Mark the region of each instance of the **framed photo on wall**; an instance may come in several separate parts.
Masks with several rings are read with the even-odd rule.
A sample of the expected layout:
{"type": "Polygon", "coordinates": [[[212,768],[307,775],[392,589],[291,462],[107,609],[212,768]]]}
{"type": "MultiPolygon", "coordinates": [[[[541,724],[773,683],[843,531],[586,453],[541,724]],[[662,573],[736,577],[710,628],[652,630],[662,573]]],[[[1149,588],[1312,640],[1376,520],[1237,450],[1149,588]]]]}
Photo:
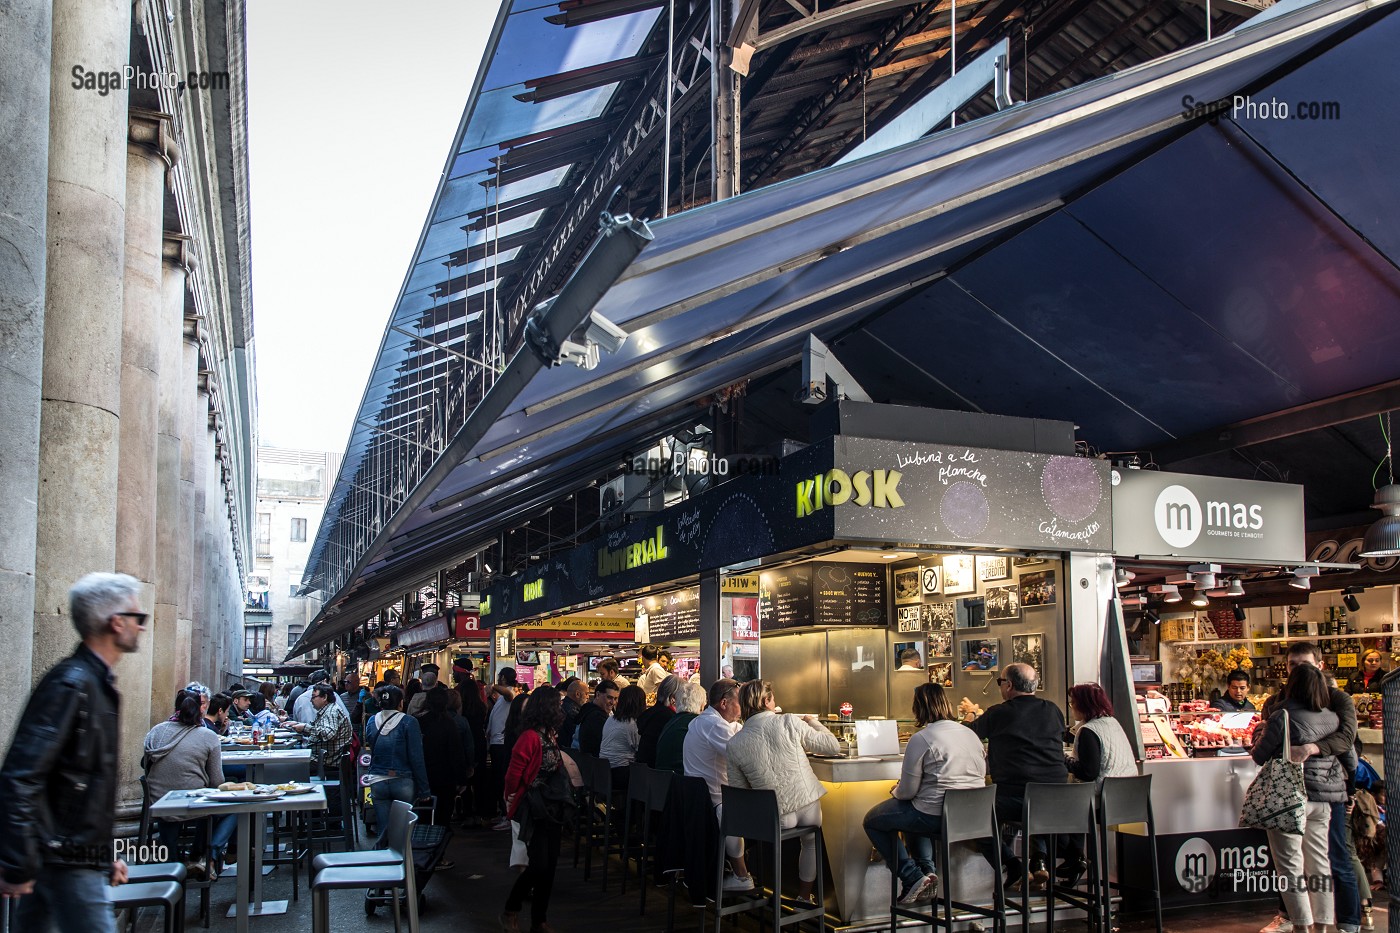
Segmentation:
{"type": "Polygon", "coordinates": [[[927,638],[928,647],[927,651],[930,658],[951,658],[953,654],[953,638],[951,632],[931,632],[927,638]]]}
{"type": "Polygon", "coordinates": [[[953,686],[953,665],[951,661],[935,661],[928,664],[929,681],[948,688],[953,686]]]}
{"type": "Polygon", "coordinates": [[[956,629],[986,628],[987,624],[985,602],[982,597],[968,597],[956,601],[956,629]]]}
{"type": "Polygon", "coordinates": [[[894,656],[897,672],[924,672],[923,641],[910,641],[908,642],[895,642],[894,647],[894,656]]]}
{"type": "Polygon", "coordinates": [[[1043,635],[1039,633],[1029,633],[1012,635],[1012,642],[1011,663],[1025,663],[1030,665],[1036,670],[1038,686],[1037,692],[1045,690],[1043,675],[1043,635]]]}
{"type": "Polygon", "coordinates": [[[922,594],[926,596],[939,594],[942,590],[943,572],[941,566],[926,566],[919,567],[922,594]]]}
{"type": "Polygon", "coordinates": [[[955,628],[956,608],[953,602],[928,603],[922,607],[925,629],[929,631],[950,631],[955,628]]]}
{"type": "Polygon", "coordinates": [[[920,568],[916,567],[894,570],[894,601],[897,605],[921,602],[920,580],[920,568]]]}
{"type": "Polygon", "coordinates": [[[1054,605],[1057,601],[1056,572],[1052,569],[1021,574],[1019,581],[1022,605],[1028,607],[1054,605]]]}
{"type": "Polygon", "coordinates": [[[979,579],[984,582],[1009,579],[1011,575],[1010,558],[1003,556],[976,556],[976,563],[979,579]]]}
{"type": "Polygon", "coordinates": [[[999,638],[964,638],[960,643],[960,667],[964,673],[995,674],[999,669],[999,638]]]}
{"type": "Polygon", "coordinates": [[[943,595],[954,595],[975,593],[977,589],[976,568],[974,557],[970,555],[944,555],[943,560],[943,595]]]}
{"type": "Polygon", "coordinates": [[[897,619],[898,633],[917,633],[923,631],[922,606],[915,605],[898,607],[897,612],[897,619]]]}
{"type": "Polygon", "coordinates": [[[985,596],[986,614],[987,621],[1002,621],[1019,618],[1021,614],[1021,600],[1019,587],[1015,584],[1005,586],[989,587],[985,596]]]}

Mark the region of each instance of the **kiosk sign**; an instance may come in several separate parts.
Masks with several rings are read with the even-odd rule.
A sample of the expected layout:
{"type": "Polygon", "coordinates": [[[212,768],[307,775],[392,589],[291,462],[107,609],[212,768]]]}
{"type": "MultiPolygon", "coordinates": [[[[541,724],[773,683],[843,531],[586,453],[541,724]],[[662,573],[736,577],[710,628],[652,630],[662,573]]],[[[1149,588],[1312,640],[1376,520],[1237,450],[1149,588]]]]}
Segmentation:
{"type": "Polygon", "coordinates": [[[1113,473],[1113,532],[1115,552],[1120,555],[1173,556],[1192,558],[1300,561],[1304,559],[1304,524],[1302,486],[1296,485],[1125,469],[1113,473]]]}

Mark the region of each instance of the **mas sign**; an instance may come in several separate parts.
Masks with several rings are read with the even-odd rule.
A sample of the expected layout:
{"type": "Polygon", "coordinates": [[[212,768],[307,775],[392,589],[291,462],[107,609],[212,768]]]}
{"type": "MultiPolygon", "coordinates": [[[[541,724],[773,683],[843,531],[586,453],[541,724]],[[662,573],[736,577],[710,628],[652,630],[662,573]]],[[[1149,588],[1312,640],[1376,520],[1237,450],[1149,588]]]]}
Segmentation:
{"type": "Polygon", "coordinates": [[[1304,560],[1304,520],[1302,487],[1296,485],[1168,473],[1145,470],[1115,470],[1112,476],[1114,551],[1121,556],[1175,556],[1206,559],[1253,559],[1284,562],[1304,560]]]}

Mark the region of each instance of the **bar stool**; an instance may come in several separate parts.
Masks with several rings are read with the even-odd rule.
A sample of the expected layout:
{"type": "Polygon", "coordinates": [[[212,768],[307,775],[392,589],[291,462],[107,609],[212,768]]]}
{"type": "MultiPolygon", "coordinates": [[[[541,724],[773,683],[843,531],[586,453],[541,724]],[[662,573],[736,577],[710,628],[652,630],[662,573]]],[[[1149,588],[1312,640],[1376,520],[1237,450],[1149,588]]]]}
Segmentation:
{"type": "Polygon", "coordinates": [[[821,826],[797,826],[791,829],[783,829],[774,790],[760,790],[722,786],[722,811],[719,830],[721,839],[732,836],[737,836],[767,844],[772,850],[772,898],[761,896],[744,896],[738,904],[724,905],[723,877],[725,864],[724,845],[721,841],[717,862],[716,921],[716,933],[720,933],[725,915],[765,909],[771,899],[773,930],[777,933],[786,925],[797,924],[809,919],[817,919],[819,928],[824,927],[825,897],[823,865],[818,865],[816,876],[816,906],[792,911],[785,918],[782,913],[781,893],[782,877],[782,846],[785,841],[813,834],[820,863],[823,852],[821,826]]]}
{"type": "Polygon", "coordinates": [[[625,894],[630,862],[634,857],[631,853],[634,848],[633,815],[640,809],[640,838],[636,846],[640,885],[645,889],[645,874],[643,865],[646,855],[650,825],[650,811],[648,807],[653,771],[649,766],[635,761],[629,768],[629,778],[626,793],[622,835],[622,872],[621,893],[625,894]]]}
{"type": "MultiPolygon", "coordinates": [[[[165,862],[161,863],[131,864],[127,868],[127,884],[173,881],[181,885],[182,889],[186,887],[188,872],[183,862],[165,862]]],[[[129,913],[128,929],[135,930],[135,910],[129,913]]],[[[202,887],[202,894],[207,904],[208,884],[202,887]]],[[[208,924],[207,912],[200,910],[206,928],[208,924]]],[[[182,917],[178,929],[184,928],[182,907],[182,917]]]]}
{"type": "Polygon", "coordinates": [[[348,867],[395,864],[403,860],[404,853],[395,847],[408,833],[406,826],[415,818],[410,802],[396,800],[391,803],[390,813],[386,821],[387,848],[317,854],[312,863],[313,872],[319,873],[322,869],[334,867],[348,867]]]}
{"type": "MultiPolygon", "coordinates": [[[[189,879],[187,870],[183,863],[157,863],[150,865],[128,865],[128,882],[174,880],[179,882],[185,890],[194,889],[200,891],[199,916],[203,927],[207,929],[210,924],[210,898],[209,891],[214,882],[206,878],[198,880],[189,879]],[[174,869],[168,866],[178,867],[179,873],[175,876],[174,869]],[[142,874],[153,870],[156,874],[142,874]]],[[[148,845],[152,838],[152,818],[150,814],[151,801],[148,791],[148,778],[144,770],[138,779],[141,789],[142,802],[138,828],[138,843],[143,846],[148,845]]],[[[206,834],[212,835],[213,819],[205,816],[206,834]]],[[[198,821],[192,819],[188,824],[193,825],[198,821]]]]}
{"type": "MultiPolygon", "coordinates": [[[[1093,897],[1098,890],[1099,868],[1099,848],[1097,844],[1084,847],[1089,861],[1090,883],[1085,893],[1055,883],[1056,834],[1081,835],[1097,841],[1096,808],[1097,787],[1093,784],[1056,784],[1030,783],[1025,786],[1022,826],[1028,850],[1034,836],[1045,835],[1050,837],[1048,850],[1050,877],[1045,893],[1047,916],[1047,930],[1053,930],[1056,900],[1084,909],[1088,915],[1090,927],[1097,928],[1102,917],[1093,897]]],[[[1023,933],[1030,933],[1030,872],[1031,858],[1022,858],[1022,871],[1020,909],[1023,933]]]]}
{"type": "Polygon", "coordinates": [[[403,824],[403,833],[395,840],[390,840],[391,846],[396,840],[401,847],[402,857],[394,864],[341,866],[324,868],[317,873],[312,883],[312,933],[330,933],[329,908],[329,891],[342,889],[387,888],[392,891],[394,924],[396,933],[401,931],[399,890],[403,890],[406,901],[410,933],[418,933],[419,925],[417,895],[412,852],[412,830],[418,816],[410,812],[403,824]]]}
{"type": "Polygon", "coordinates": [[[578,802],[575,818],[574,849],[574,867],[577,869],[584,844],[591,845],[595,814],[592,784],[593,764],[597,757],[585,752],[577,752],[575,758],[583,783],[576,791],[578,802]]]}
{"type": "Polygon", "coordinates": [[[590,810],[590,818],[600,820],[602,826],[590,832],[589,845],[585,856],[584,879],[590,880],[594,845],[599,843],[602,863],[602,887],[606,890],[609,862],[611,854],[624,854],[621,840],[615,844],[612,840],[615,816],[618,810],[615,791],[613,785],[611,764],[605,759],[595,758],[590,762],[591,776],[585,774],[585,780],[591,787],[592,796],[590,810]]]}
{"type": "Polygon", "coordinates": [[[649,779],[649,793],[645,804],[646,810],[643,827],[643,843],[638,861],[640,894],[639,915],[645,915],[648,885],[647,872],[649,861],[656,876],[657,885],[663,882],[662,874],[659,870],[658,852],[660,841],[652,842],[650,834],[654,832],[659,835],[659,829],[663,824],[671,790],[673,773],[668,771],[652,770],[649,779]]]}
{"type": "Polygon", "coordinates": [[[1102,922],[1104,930],[1112,930],[1112,896],[1115,889],[1122,891],[1122,883],[1110,881],[1108,869],[1112,856],[1109,850],[1109,830],[1130,824],[1145,824],[1151,864],[1151,880],[1157,933],[1163,932],[1161,889],[1156,841],[1155,821],[1151,800],[1151,775],[1105,778],[1099,791],[1098,822],[1098,836],[1099,854],[1101,860],[1102,922]]]}
{"type": "Polygon", "coordinates": [[[994,933],[1006,931],[1006,910],[1020,912],[1020,908],[1006,903],[1000,845],[993,845],[994,890],[992,906],[976,905],[954,900],[952,889],[952,845],[959,842],[972,842],[984,839],[999,840],[1000,830],[995,807],[996,785],[988,785],[980,788],[947,790],[945,794],[942,813],[942,831],[936,838],[938,868],[941,872],[942,892],[927,913],[897,905],[898,866],[891,866],[891,933],[895,931],[898,918],[914,919],[935,927],[952,931],[955,922],[954,907],[963,914],[971,914],[992,920],[994,933]]]}
{"type": "Polygon", "coordinates": [[[157,907],[163,910],[163,928],[166,933],[178,933],[184,929],[184,888],[180,883],[172,880],[123,884],[115,887],[104,886],[107,897],[114,910],[136,911],[143,907],[157,907]]]}

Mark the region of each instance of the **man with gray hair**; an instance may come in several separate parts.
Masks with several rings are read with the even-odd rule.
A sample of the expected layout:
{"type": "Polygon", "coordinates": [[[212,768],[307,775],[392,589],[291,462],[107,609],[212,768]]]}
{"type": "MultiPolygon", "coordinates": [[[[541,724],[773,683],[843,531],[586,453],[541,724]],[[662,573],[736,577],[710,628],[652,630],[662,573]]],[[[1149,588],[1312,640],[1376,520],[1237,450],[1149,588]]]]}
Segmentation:
{"type": "MultiPolygon", "coordinates": [[[[1035,696],[1038,685],[1038,675],[1030,664],[1014,663],[1007,666],[997,681],[1003,701],[966,725],[988,743],[988,772],[997,787],[996,808],[1001,819],[1018,821],[1023,811],[1026,783],[1066,783],[1068,775],[1064,755],[1063,740],[1066,724],[1063,712],[1053,703],[1035,696]]],[[[1047,847],[1043,836],[1032,838],[1031,872],[1033,889],[1043,889],[1049,878],[1046,856],[1047,847]]],[[[1019,886],[1023,866],[1010,847],[1002,843],[1002,859],[1009,880],[1019,886]]],[[[990,859],[992,841],[985,840],[978,844],[990,859]]]]}
{"type": "Polygon", "coordinates": [[[651,767],[655,767],[658,741],[663,730],[676,713],[676,694],[684,682],[676,675],[666,675],[655,688],[656,702],[639,716],[637,723],[639,742],[635,760],[651,767]]]}
{"type": "Polygon", "coordinates": [[[30,696],[0,773],[0,799],[6,803],[0,814],[0,897],[19,898],[18,929],[86,933],[114,930],[114,914],[104,892],[104,885],[126,882],[126,863],[113,859],[113,835],[119,748],[119,700],[113,669],[122,654],[137,652],[148,615],[140,609],[140,582],[126,574],[96,573],[82,577],[69,591],[70,615],[82,641],[73,654],[50,669],[30,696]]]}

